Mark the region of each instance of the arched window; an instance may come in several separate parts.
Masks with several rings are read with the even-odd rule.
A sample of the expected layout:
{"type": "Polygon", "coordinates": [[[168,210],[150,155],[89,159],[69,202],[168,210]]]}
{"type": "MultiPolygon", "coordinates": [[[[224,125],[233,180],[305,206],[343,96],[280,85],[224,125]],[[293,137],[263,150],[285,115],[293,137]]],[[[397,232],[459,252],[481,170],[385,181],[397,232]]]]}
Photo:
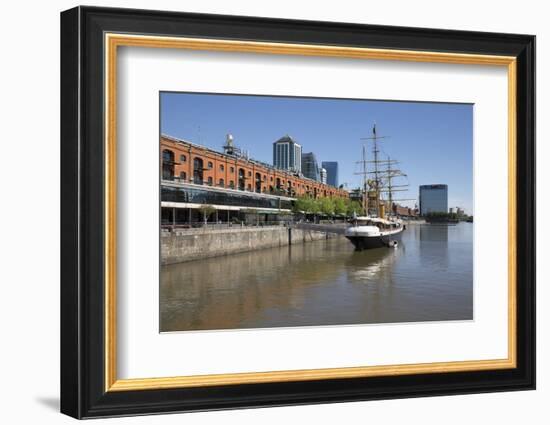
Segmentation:
{"type": "Polygon", "coordinates": [[[213,168],[213,164],[210,160],[208,163],[208,168],[211,169],[213,168]]]}
{"type": "Polygon", "coordinates": [[[219,186],[223,188],[225,186],[224,183],[224,179],[222,178],[223,179],[219,179],[219,186]]]}
{"type": "Polygon", "coordinates": [[[206,183],[210,186],[214,185],[213,184],[213,179],[212,177],[208,177],[207,182],[209,183],[206,183]]]}
{"type": "Polygon", "coordinates": [[[261,175],[260,173],[256,173],[255,176],[255,191],[258,193],[262,192],[261,191],[261,185],[262,181],[261,179],[261,175]]]}
{"type": "Polygon", "coordinates": [[[221,163],[219,167],[220,171],[224,171],[224,165],[222,164],[221,163]]]}
{"type": "Polygon", "coordinates": [[[195,157],[193,163],[193,182],[196,184],[203,184],[203,161],[200,157],[195,157]]]}
{"type": "Polygon", "coordinates": [[[245,173],[244,169],[240,168],[239,167],[238,174],[238,189],[244,191],[245,189],[245,173]]]}
{"type": "Polygon", "coordinates": [[[162,179],[167,180],[174,180],[174,154],[171,150],[165,149],[162,153],[162,179]]]}
{"type": "Polygon", "coordinates": [[[230,180],[229,185],[230,188],[233,189],[235,188],[235,185],[233,180],[230,180]]]}

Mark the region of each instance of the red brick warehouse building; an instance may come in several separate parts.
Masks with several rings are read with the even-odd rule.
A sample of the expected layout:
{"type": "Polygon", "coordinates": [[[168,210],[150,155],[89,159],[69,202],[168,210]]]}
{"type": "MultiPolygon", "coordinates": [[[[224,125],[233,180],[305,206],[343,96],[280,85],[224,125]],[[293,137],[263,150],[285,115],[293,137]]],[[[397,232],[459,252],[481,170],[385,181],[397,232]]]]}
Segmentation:
{"type": "Polygon", "coordinates": [[[347,191],[310,179],[289,171],[282,170],[232,151],[218,152],[203,146],[169,136],[163,135],[160,142],[160,153],[162,188],[162,218],[165,223],[184,223],[202,220],[197,210],[206,203],[216,209],[217,220],[225,221],[237,216],[241,210],[256,210],[266,221],[276,219],[275,215],[290,214],[292,201],[296,196],[307,195],[314,197],[334,197],[349,198],[347,191]]]}

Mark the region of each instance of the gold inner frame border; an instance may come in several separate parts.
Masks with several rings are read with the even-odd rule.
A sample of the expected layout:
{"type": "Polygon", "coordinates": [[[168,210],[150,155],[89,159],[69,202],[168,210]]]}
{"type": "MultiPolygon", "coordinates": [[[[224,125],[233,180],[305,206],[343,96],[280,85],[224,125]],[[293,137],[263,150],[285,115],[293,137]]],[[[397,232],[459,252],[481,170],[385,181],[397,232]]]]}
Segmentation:
{"type": "Polygon", "coordinates": [[[105,158],[105,272],[104,276],[105,302],[104,332],[105,340],[105,366],[104,373],[105,391],[127,391],[263,383],[404,375],[427,373],[442,373],[506,369],[515,368],[517,364],[516,339],[517,232],[516,159],[517,130],[516,125],[516,58],[512,56],[502,56],[438,52],[366,48],[284,43],[136,35],[106,33],[104,37],[105,57],[104,69],[105,73],[105,121],[104,136],[105,158]],[[162,48],[271,54],[313,56],[415,62],[507,66],[508,83],[508,357],[504,359],[443,362],[372,366],[272,371],[186,376],[117,379],[116,268],[117,263],[116,244],[116,146],[117,51],[120,46],[133,47],[162,48]]]}

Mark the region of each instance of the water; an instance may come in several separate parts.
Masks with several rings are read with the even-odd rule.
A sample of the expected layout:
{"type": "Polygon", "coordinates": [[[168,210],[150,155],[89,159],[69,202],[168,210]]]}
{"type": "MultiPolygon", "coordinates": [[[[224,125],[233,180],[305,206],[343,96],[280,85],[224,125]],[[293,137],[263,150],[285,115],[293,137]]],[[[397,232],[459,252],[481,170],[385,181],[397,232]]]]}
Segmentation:
{"type": "Polygon", "coordinates": [[[166,266],[161,269],[160,299],[161,331],[225,329],[380,323],[457,320],[473,319],[473,224],[461,223],[455,226],[435,225],[411,225],[403,232],[402,241],[397,249],[384,248],[355,252],[350,242],[343,238],[325,240],[287,247],[275,248],[166,266]]]}

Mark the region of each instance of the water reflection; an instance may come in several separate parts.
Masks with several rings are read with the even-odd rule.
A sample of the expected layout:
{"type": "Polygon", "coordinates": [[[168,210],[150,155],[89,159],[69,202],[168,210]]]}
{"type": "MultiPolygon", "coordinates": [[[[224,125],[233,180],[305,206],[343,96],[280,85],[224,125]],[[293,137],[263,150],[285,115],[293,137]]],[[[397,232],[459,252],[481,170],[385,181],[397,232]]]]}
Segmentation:
{"type": "Polygon", "coordinates": [[[161,331],[297,326],[374,323],[432,320],[472,319],[472,225],[464,223],[449,229],[438,226],[410,226],[404,234],[402,244],[396,249],[380,249],[356,252],[346,239],[336,239],[220,257],[162,267],[160,292],[161,302],[161,331]]]}

